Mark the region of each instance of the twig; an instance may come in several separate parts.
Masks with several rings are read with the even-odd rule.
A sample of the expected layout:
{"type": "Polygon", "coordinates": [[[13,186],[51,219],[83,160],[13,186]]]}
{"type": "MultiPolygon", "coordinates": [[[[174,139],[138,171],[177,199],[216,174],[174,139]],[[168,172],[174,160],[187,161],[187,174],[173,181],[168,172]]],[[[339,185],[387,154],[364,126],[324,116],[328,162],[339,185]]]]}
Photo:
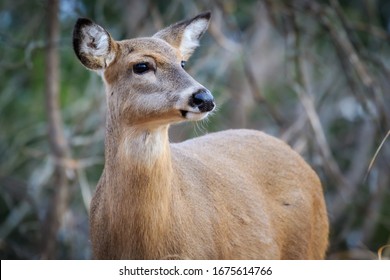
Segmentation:
{"type": "Polygon", "coordinates": [[[386,248],[390,248],[390,243],[389,245],[385,245],[381,246],[378,250],[378,259],[381,260],[382,260],[382,256],[383,252],[386,248]]]}
{"type": "Polygon", "coordinates": [[[366,173],[364,178],[363,182],[367,182],[366,181],[374,163],[379,153],[387,139],[390,135],[390,130],[389,130],[384,138],[381,142],[372,159],[371,160],[366,173]]]}

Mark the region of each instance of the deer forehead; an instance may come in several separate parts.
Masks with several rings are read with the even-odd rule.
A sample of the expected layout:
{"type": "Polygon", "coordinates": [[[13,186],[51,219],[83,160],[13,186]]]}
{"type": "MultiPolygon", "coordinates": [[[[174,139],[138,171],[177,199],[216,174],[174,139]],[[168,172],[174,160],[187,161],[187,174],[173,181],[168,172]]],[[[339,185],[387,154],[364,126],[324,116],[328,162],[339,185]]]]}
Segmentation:
{"type": "Polygon", "coordinates": [[[118,42],[121,47],[122,51],[121,56],[124,59],[138,59],[144,56],[150,57],[154,58],[158,62],[171,63],[175,64],[183,58],[179,50],[170,45],[166,41],[156,38],[137,38],[118,42]]]}

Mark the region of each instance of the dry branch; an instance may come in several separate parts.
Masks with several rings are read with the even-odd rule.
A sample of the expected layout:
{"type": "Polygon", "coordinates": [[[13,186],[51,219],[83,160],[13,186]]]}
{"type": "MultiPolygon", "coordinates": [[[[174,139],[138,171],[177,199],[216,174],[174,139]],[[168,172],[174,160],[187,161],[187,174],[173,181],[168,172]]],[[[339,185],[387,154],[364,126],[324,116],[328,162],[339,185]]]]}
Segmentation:
{"type": "Polygon", "coordinates": [[[384,138],[377,149],[372,159],[371,160],[369,165],[365,176],[364,180],[365,182],[367,178],[378,155],[380,150],[381,150],[388,137],[390,136],[390,130],[389,130],[384,138]]]}

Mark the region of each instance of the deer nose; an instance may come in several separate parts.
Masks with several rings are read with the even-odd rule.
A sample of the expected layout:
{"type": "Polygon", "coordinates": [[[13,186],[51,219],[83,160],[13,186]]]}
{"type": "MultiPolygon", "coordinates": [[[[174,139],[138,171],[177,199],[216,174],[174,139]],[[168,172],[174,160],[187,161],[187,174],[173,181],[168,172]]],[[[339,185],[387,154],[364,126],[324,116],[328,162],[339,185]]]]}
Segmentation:
{"type": "Polygon", "coordinates": [[[213,95],[207,90],[205,88],[194,93],[191,97],[189,104],[192,107],[197,107],[200,111],[201,112],[209,112],[213,110],[215,106],[213,95]]]}

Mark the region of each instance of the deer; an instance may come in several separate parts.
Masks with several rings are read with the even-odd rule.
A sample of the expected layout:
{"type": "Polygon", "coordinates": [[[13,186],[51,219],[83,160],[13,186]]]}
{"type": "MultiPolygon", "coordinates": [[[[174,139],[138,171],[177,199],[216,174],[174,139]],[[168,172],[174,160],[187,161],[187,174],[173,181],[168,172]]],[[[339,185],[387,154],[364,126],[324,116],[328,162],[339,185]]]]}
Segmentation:
{"type": "Polygon", "coordinates": [[[200,39],[207,29],[211,18],[211,12],[203,12],[195,17],[175,23],[159,31],[152,36],[117,41],[101,26],[87,18],[78,18],[73,31],[73,46],[76,56],[87,69],[97,72],[102,78],[105,88],[107,102],[104,167],[91,202],[90,211],[90,236],[93,258],[99,259],[325,259],[328,242],[329,225],[322,186],[318,176],[302,157],[283,141],[258,130],[234,129],[211,133],[179,143],[170,143],[168,131],[171,125],[187,121],[198,121],[206,118],[216,107],[212,93],[189,75],[183,66],[199,45],[200,39]]]}

